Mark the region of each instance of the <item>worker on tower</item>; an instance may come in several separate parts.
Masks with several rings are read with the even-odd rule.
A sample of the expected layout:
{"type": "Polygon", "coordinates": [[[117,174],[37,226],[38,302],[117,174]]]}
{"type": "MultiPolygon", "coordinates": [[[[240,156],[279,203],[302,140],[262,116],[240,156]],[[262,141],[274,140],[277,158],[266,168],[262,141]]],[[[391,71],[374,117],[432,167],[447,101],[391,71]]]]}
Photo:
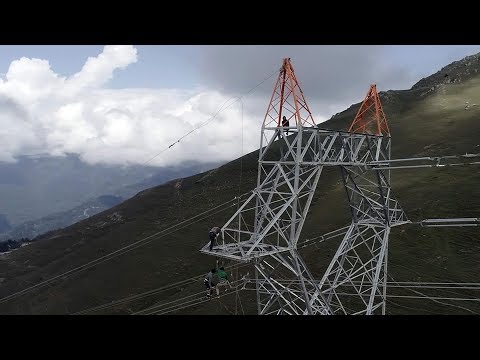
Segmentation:
{"type": "Polygon", "coordinates": [[[209,250],[212,251],[214,244],[215,241],[216,243],[216,239],[220,236],[221,229],[218,227],[214,227],[209,231],[209,235],[210,243],[209,250]]]}
{"type": "MultiPolygon", "coordinates": [[[[283,116],[282,121],[282,127],[288,127],[290,126],[289,124],[289,120],[285,117],[287,116],[283,116]]],[[[288,135],[288,131],[290,130],[287,129],[285,130],[287,135],[288,135]]]]}
{"type": "MultiPolygon", "coordinates": [[[[219,263],[217,259],[216,268],[216,272],[218,279],[218,283],[216,287],[217,295],[218,297],[219,293],[219,287],[222,286],[229,286],[231,289],[232,287],[229,281],[228,275],[223,266],[219,267],[219,263]]],[[[227,289],[224,290],[227,291],[227,289]]]]}
{"type": "Polygon", "coordinates": [[[207,297],[211,297],[212,293],[212,290],[215,288],[218,296],[219,291],[216,285],[218,277],[216,277],[216,272],[217,272],[216,268],[212,268],[207,274],[204,280],[204,285],[206,286],[207,290],[207,297]]]}

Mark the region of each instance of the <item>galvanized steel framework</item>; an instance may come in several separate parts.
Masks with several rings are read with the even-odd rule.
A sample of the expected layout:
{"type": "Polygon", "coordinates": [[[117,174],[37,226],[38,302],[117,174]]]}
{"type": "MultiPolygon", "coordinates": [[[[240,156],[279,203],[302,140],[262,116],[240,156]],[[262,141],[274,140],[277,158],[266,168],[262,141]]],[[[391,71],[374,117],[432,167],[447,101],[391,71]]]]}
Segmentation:
{"type": "Polygon", "coordinates": [[[250,196],[222,228],[222,239],[210,252],[206,244],[201,252],[238,261],[252,261],[255,267],[258,314],[385,314],[388,243],[390,228],[410,222],[396,200],[391,189],[389,169],[384,166],[390,164],[391,138],[376,89],[372,85],[353,122],[349,132],[326,130],[317,127],[300,88],[289,59],[284,59],[261,130],[257,186],[250,196]],[[340,170],[351,211],[352,221],[337,251],[321,280],[315,280],[297,251],[297,243],[324,166],[337,166],[340,170]],[[371,133],[356,133],[354,127],[366,132],[368,124],[376,123],[371,133]]]}

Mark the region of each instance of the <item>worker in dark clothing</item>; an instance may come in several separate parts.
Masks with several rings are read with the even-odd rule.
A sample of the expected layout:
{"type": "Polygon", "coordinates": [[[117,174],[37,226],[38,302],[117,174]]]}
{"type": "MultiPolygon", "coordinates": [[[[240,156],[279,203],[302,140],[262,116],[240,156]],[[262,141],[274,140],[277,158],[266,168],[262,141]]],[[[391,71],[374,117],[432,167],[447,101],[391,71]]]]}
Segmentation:
{"type": "Polygon", "coordinates": [[[209,250],[212,251],[214,243],[216,240],[220,235],[221,229],[218,227],[214,227],[209,231],[209,235],[210,243],[209,250]]]}
{"type": "MultiPolygon", "coordinates": [[[[285,117],[287,116],[283,116],[282,121],[282,127],[289,127],[289,120],[285,117]]],[[[287,135],[288,135],[288,131],[290,130],[287,129],[285,130],[287,135]]]]}
{"type": "Polygon", "coordinates": [[[204,280],[204,283],[207,289],[207,297],[209,297],[212,295],[212,291],[214,288],[217,289],[217,293],[218,293],[218,289],[216,287],[216,272],[217,272],[216,268],[214,268],[210,270],[210,271],[206,276],[204,280]]]}

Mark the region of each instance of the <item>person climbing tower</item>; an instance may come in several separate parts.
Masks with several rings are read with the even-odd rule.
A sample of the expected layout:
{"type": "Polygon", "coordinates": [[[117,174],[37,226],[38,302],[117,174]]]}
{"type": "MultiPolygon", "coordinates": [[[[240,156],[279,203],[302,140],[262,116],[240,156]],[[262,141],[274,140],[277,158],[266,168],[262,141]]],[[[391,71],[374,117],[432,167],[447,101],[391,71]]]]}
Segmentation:
{"type": "Polygon", "coordinates": [[[209,231],[209,235],[210,243],[209,250],[212,251],[213,249],[214,244],[216,241],[216,240],[220,235],[221,229],[218,227],[214,227],[209,231]]]}
{"type": "MultiPolygon", "coordinates": [[[[219,287],[228,286],[232,288],[228,275],[223,266],[219,266],[219,262],[217,259],[216,266],[216,273],[218,278],[218,282],[216,287],[217,291],[217,295],[219,295],[219,287]]],[[[226,292],[229,289],[225,289],[226,292]]]]}
{"type": "MultiPolygon", "coordinates": [[[[282,127],[288,127],[290,126],[289,121],[286,117],[287,116],[283,116],[282,121],[282,127]]],[[[289,130],[287,129],[283,131],[287,132],[286,133],[288,136],[288,132],[289,130]]]]}
{"type": "Polygon", "coordinates": [[[206,296],[211,298],[213,290],[215,288],[218,296],[219,291],[216,285],[216,272],[217,272],[216,268],[212,268],[206,275],[206,276],[204,280],[204,284],[207,288],[207,292],[206,296]]]}

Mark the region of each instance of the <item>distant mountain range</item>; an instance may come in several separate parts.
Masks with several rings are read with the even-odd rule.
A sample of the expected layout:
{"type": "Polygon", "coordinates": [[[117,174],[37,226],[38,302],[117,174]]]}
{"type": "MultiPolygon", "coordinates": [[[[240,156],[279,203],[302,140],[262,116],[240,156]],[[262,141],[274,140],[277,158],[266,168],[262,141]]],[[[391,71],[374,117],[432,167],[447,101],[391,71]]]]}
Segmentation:
{"type": "MultiPolygon", "coordinates": [[[[92,167],[81,162],[74,155],[67,158],[59,158],[21,159],[18,164],[0,165],[0,174],[2,166],[9,168],[3,175],[3,180],[0,184],[0,192],[6,192],[8,187],[15,187],[24,188],[27,195],[23,194],[20,203],[25,203],[28,195],[37,192],[46,191],[40,200],[38,196],[30,197],[33,209],[44,203],[46,215],[12,226],[4,214],[0,214],[0,243],[8,240],[33,239],[37,236],[52,230],[65,227],[108,209],[144,189],[161,184],[174,178],[186,176],[218,166],[218,163],[202,163],[187,162],[177,167],[125,169],[118,167],[92,167]],[[41,164],[54,168],[56,162],[64,175],[51,176],[48,180],[44,179],[39,184],[28,180],[40,171],[41,164]],[[111,192],[84,200],[84,194],[80,189],[90,189],[86,193],[94,193],[103,190],[111,192]],[[46,210],[56,208],[50,203],[54,201],[58,207],[61,202],[65,208],[68,204],[73,207],[64,210],[50,213],[46,210]],[[59,199],[58,192],[64,193],[69,192],[70,196],[66,199],[59,199]],[[138,178],[140,174],[146,175],[140,181],[131,184],[127,183],[138,178]],[[73,176],[81,171],[86,171],[85,176],[73,176]],[[93,174],[96,168],[100,173],[96,178],[93,174]],[[52,190],[55,184],[59,192],[52,190]],[[79,199],[77,205],[75,206],[75,198],[79,199]],[[27,186],[38,187],[33,190],[27,186]],[[118,184],[117,188],[113,188],[113,184],[118,184]],[[59,180],[64,178],[65,184],[59,180]],[[84,180],[90,176],[90,180],[84,180]],[[27,167],[32,165],[31,170],[27,167]]],[[[18,203],[16,207],[12,203],[13,213],[24,213],[20,218],[37,213],[29,207],[22,208],[18,203]]],[[[14,202],[14,197],[7,197],[2,206],[5,210],[5,202],[14,202]]]]}

